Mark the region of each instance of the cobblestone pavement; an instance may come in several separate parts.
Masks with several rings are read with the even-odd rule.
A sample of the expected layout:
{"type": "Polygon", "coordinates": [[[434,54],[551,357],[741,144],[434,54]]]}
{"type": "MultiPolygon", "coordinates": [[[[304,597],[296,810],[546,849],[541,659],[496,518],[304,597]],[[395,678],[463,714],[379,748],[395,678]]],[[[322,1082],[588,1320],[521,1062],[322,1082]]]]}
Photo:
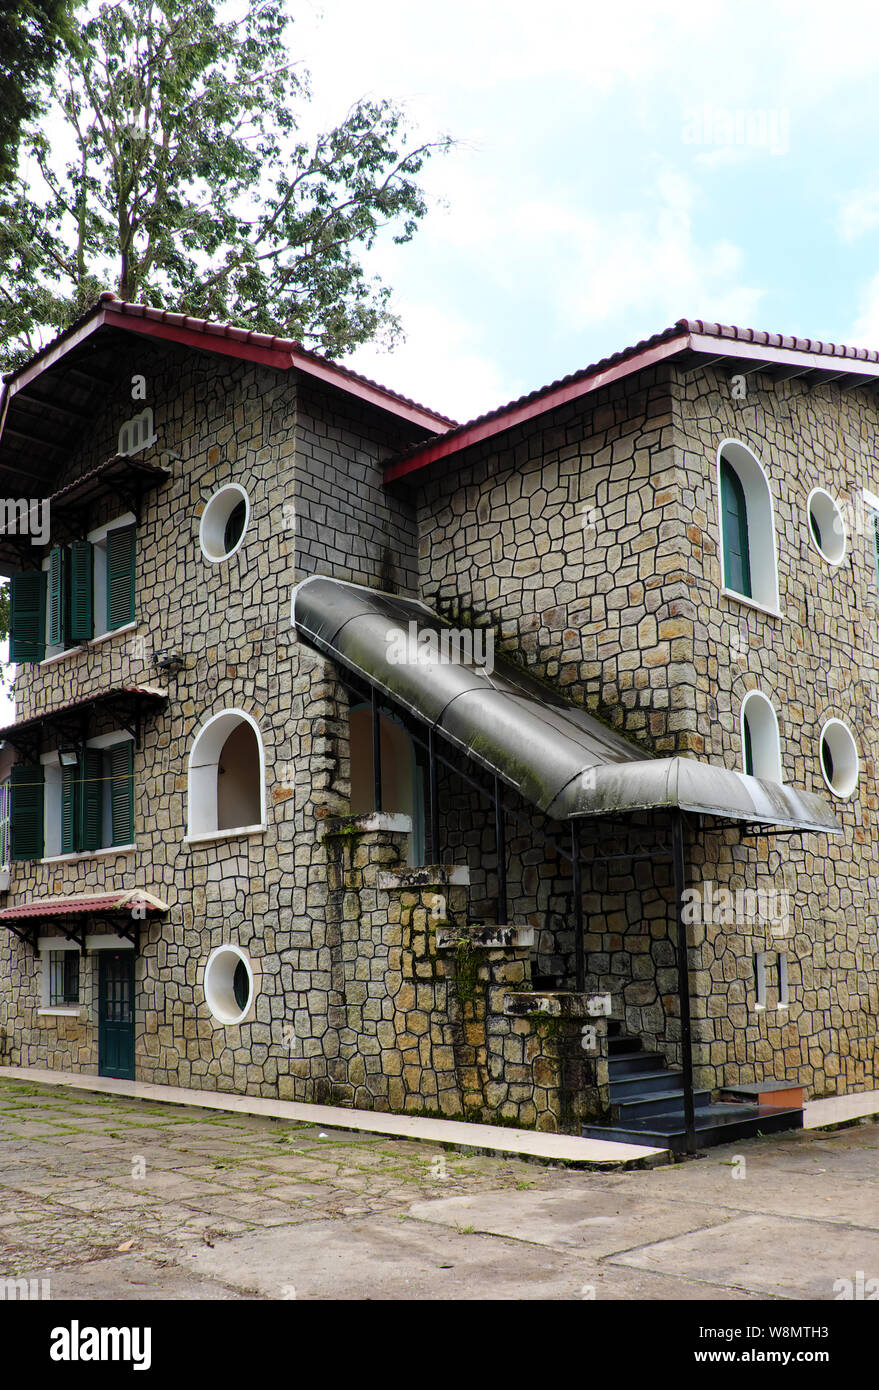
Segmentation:
{"type": "Polygon", "coordinates": [[[52,1298],[307,1299],[451,1298],[656,1299],[837,1298],[836,1281],[879,1277],[879,1124],[869,1123],[831,1132],[800,1132],[713,1150],[697,1161],[643,1171],[593,1172],[444,1149],[435,1144],[8,1081],[0,1081],[0,1279],[49,1279],[52,1298]]]}

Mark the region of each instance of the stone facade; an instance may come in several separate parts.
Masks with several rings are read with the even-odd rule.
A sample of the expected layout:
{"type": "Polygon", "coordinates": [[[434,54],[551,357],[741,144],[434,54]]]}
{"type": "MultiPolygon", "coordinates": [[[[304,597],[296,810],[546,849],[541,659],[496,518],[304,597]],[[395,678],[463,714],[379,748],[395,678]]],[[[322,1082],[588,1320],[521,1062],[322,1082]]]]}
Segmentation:
{"type": "MultiPolygon", "coordinates": [[[[143,924],[136,966],[136,1076],[149,1081],[368,1107],[502,1120],[545,1129],[568,1128],[606,1108],[606,1027],[574,993],[573,890],[569,862],[539,836],[567,833],[520,804],[508,831],[508,921],[496,921],[497,866],[491,805],[450,767],[440,777],[442,864],[414,873],[404,865],[403,831],[350,819],[349,696],[339,668],[295,637],[289,614],[294,584],[317,572],[422,598],[450,618],[492,626],[501,650],[652,754],[696,756],[741,768],[740,701],[758,687],[778,711],[784,779],[824,793],[817,739],[827,717],[843,717],[856,734],[862,761],[856,794],[833,803],[845,834],[791,840],[690,827],[687,882],[734,890],[769,885],[789,893],[792,913],[783,936],[768,922],[694,923],[689,949],[698,1084],[717,1087],[773,1077],[803,1082],[813,1096],[877,1086],[876,806],[877,591],[870,536],[851,534],[845,565],[830,569],[811,545],[804,501],[815,485],[856,506],[863,486],[879,492],[872,452],[877,408],[867,394],[752,378],[742,401],[711,368],[683,377],[673,365],[651,368],[548,413],[403,484],[383,485],[382,461],[422,439],[425,431],[304,376],[175,346],[139,345],[120,357],[118,384],[57,486],[83,474],[114,453],[135,371],[145,375],[158,438],[150,458],[170,464],[172,479],[146,496],[137,531],[137,624],[17,676],[18,719],[114,685],[165,685],[168,703],[146,721],[135,759],[135,849],[14,864],[8,902],[139,886],[168,903],[168,916],[143,924]],[[716,457],[723,439],[740,439],[765,462],[775,505],[781,617],[721,594],[716,457]],[[240,709],[258,725],[264,762],[263,826],[194,840],[188,836],[188,759],[198,730],[213,714],[240,709]],[[246,488],[252,511],[242,547],[223,564],[205,561],[198,526],[211,494],[231,481],[246,488]],[[248,955],[254,1001],[240,1023],[221,1023],[208,1006],[202,976],[211,951],[231,943],[248,955]],[[755,1009],[754,956],[787,956],[790,1002],[780,1009],[774,974],[765,1009],[755,1009]],[[161,676],[151,658],[156,650],[181,652],[181,669],[161,676]],[[583,1027],[595,1029],[593,1049],[582,1047],[583,1027]]],[[[584,873],[586,995],[610,994],[613,1017],[676,1062],[680,1043],[670,867],[659,828],[644,821],[645,857],[584,873]]],[[[80,1017],[41,1012],[40,964],[31,948],[0,933],[0,1024],[9,1061],[97,1070],[97,955],[83,956],[80,1017]]],[[[584,854],[625,848],[600,825],[584,832],[584,854]]],[[[118,517],[125,508],[109,496],[88,520],[91,528],[118,517]]]]}

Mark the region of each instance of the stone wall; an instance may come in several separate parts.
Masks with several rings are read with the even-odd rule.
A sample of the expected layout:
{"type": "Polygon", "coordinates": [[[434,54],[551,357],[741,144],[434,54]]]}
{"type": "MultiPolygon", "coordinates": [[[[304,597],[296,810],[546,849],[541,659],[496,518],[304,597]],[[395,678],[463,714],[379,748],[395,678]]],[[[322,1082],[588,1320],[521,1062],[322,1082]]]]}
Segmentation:
{"type": "Polygon", "coordinates": [[[790,893],[790,921],[784,934],[773,923],[740,921],[733,926],[707,925],[696,944],[699,1055],[705,1084],[755,1081],[774,1074],[805,1083],[814,1096],[879,1086],[879,918],[874,907],[879,876],[879,843],[876,838],[879,675],[876,617],[879,601],[871,520],[862,503],[862,488],[879,491],[875,441],[879,417],[874,394],[750,375],[742,397],[729,377],[710,368],[675,383],[674,412],[682,507],[689,517],[686,566],[689,600],[683,612],[692,637],[697,737],[707,759],[741,769],[740,708],[745,694],[757,688],[770,698],[778,715],[783,779],[827,798],[843,828],[844,836],[759,840],[746,851],[731,832],[707,837],[693,876],[736,891],[763,882],[790,893]],[[775,514],[780,617],[722,595],[716,464],[718,447],[726,439],[739,439],[756,454],[768,475],[775,514]],[[819,733],[828,717],[842,718],[856,736],[861,776],[851,799],[833,797],[821,775],[819,733]],[[844,562],[832,567],[817,552],[810,536],[806,505],[810,491],[823,486],[841,505],[849,530],[844,562]],[[766,1011],[754,1011],[754,955],[763,951],[788,955],[790,1006],[779,1011],[774,989],[766,1011]]]}
{"type": "MultiPolygon", "coordinates": [[[[531,931],[513,928],[480,928],[470,921],[466,870],[434,866],[411,869],[403,865],[408,824],[394,830],[395,818],[387,815],[328,821],[325,836],[330,856],[330,900],[328,916],[334,987],[331,1010],[338,1026],[338,1046],[333,1039],[333,1099],[360,1107],[433,1114],[495,1122],[499,1120],[552,1131],[571,1128],[584,1118],[600,1115],[606,1102],[594,1054],[587,1055],[580,1043],[586,1001],[569,996],[556,1014],[529,993],[531,931]]],[[[293,1079],[290,1096],[306,1098],[310,1089],[304,1067],[301,1083],[293,1079]]]]}
{"type": "MultiPolygon", "coordinates": [[[[167,919],[144,927],[136,977],[137,1075],[157,1081],[277,1095],[277,1073],[290,1063],[280,1035],[289,1016],[292,973],[307,961],[316,1053],[326,1018],[318,1006],[322,992],[322,908],[327,896],[324,851],[317,834],[318,816],[347,808],[347,728],[340,746],[336,716],[348,706],[329,664],[298,644],[290,627],[295,502],[296,382],[286,374],[189,351],[142,346],[120,359],[119,380],[62,482],[86,472],[115,452],[119,426],[145,403],[130,401],[131,373],[144,373],[158,439],[146,457],[170,466],[173,478],[145,498],[137,538],[136,627],[37,667],[19,667],[16,693],[19,719],[111,686],[146,683],[167,688],[167,707],[147,719],[135,758],[135,850],[13,864],[9,903],[45,896],[142,887],[171,905],[167,919]],[[259,726],[266,764],[264,831],[246,836],[222,835],[209,842],[187,842],[187,762],[196,733],[205,720],[228,707],[244,710],[259,726]],[[200,980],[210,950],[229,941],[246,949],[261,980],[253,1021],[234,1029],[211,1018],[200,980]],[[244,483],[252,505],[250,522],[241,547],[229,560],[213,565],[202,556],[197,533],[204,506],[215,489],[234,479],[244,483]],[[153,650],[177,650],[184,659],[179,672],[161,676],[152,661],[153,650]]],[[[39,970],[30,948],[5,931],[0,938],[0,1024],[7,1027],[13,1059],[29,1065],[60,1065],[73,1029],[77,1039],[76,1064],[96,1068],[96,959],[84,961],[82,1018],[76,1026],[64,1017],[39,1015],[39,970]]],[[[111,499],[90,511],[89,528],[122,514],[126,504],[111,499]]]]}
{"type": "Polygon", "coordinates": [[[300,383],[296,438],[296,512],[295,535],[297,579],[316,573],[408,595],[417,594],[416,520],[413,506],[405,497],[392,495],[383,485],[382,461],[422,436],[423,431],[382,418],[375,409],[353,402],[338,392],[303,379],[300,383]]]}
{"type": "MultiPolygon", "coordinates": [[[[698,1078],[706,1086],[781,1077],[804,1082],[815,1095],[875,1086],[879,1080],[877,916],[873,910],[879,849],[871,832],[877,806],[875,709],[879,704],[875,618],[879,607],[870,528],[850,537],[845,564],[828,567],[810,541],[805,505],[810,488],[823,485],[857,518],[862,487],[879,492],[873,449],[877,410],[869,394],[749,378],[745,400],[734,400],[729,380],[710,369],[683,379],[669,366],[609,388],[470,450],[425,481],[409,480],[418,498],[422,596],[452,619],[491,623],[504,650],[651,753],[695,755],[741,770],[740,705],[749,689],[765,690],[779,714],[784,779],[829,798],[845,830],[843,838],[743,838],[737,830],[692,835],[688,881],[736,891],[759,885],[792,895],[786,941],[791,999],[788,1009],[755,1010],[754,956],[783,949],[771,921],[740,921],[695,932],[690,953],[698,1078]],[[782,619],[721,595],[716,453],[724,438],[741,439],[761,457],[770,476],[775,508],[782,619]],[[850,802],[831,797],[820,773],[818,732],[829,716],[842,717],[855,732],[861,755],[861,780],[850,802]]],[[[679,1036],[667,883],[657,865],[640,866],[586,901],[590,979],[624,994],[627,1025],[677,1061],[679,1036]]],[[[539,968],[571,974],[569,890],[553,857],[529,842],[512,866],[511,905],[541,929],[539,968]]],[[[460,789],[451,846],[487,863],[486,900],[491,896],[492,831],[472,796],[469,820],[460,789]]]]}

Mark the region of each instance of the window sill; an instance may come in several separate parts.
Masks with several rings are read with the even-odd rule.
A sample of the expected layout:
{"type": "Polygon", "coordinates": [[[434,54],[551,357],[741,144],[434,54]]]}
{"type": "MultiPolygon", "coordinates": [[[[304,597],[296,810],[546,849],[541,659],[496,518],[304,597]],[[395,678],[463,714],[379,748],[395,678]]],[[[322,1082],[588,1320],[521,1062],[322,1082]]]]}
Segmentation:
{"type": "Polygon", "coordinates": [[[721,592],[723,597],[730,599],[744,606],[752,608],[769,616],[780,620],[784,618],[784,614],[777,608],[771,607],[738,592],[722,587],[721,592]]]}
{"type": "Polygon", "coordinates": [[[40,1008],[36,1011],[39,1017],[82,1017],[82,1005],[75,1006],[65,1007],[58,1006],[56,1007],[40,1008]]]}
{"type": "Polygon", "coordinates": [[[265,824],[236,827],[227,830],[204,832],[184,837],[184,844],[198,845],[204,843],[227,840],[242,837],[255,837],[265,833],[266,827],[265,824]]]}
{"type": "Polygon", "coordinates": [[[112,629],[111,629],[93,638],[85,646],[92,647],[101,644],[118,635],[134,631],[139,626],[136,620],[112,629]]]}
{"type": "Polygon", "coordinates": [[[90,648],[101,644],[119,635],[129,633],[137,629],[138,625],[136,620],[116,628],[111,629],[91,639],[76,644],[62,651],[44,659],[38,663],[40,668],[61,662],[90,648]]]}
{"type": "Polygon", "coordinates": [[[135,853],[137,847],[135,843],[130,844],[107,847],[92,851],[83,851],[41,858],[38,862],[42,864],[53,864],[110,857],[115,855],[135,853]]]}
{"type": "Polygon", "coordinates": [[[70,647],[59,653],[53,655],[44,659],[38,663],[40,668],[56,664],[65,660],[86,650],[88,644],[83,642],[70,647]]]}

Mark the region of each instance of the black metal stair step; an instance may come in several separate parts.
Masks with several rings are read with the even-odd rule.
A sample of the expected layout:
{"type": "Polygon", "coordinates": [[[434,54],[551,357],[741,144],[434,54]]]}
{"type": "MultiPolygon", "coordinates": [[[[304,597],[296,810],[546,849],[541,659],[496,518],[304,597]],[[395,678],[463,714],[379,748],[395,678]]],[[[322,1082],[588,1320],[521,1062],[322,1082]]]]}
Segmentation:
{"type": "Polygon", "coordinates": [[[613,1057],[623,1054],[641,1052],[644,1044],[640,1038],[628,1035],[618,1034],[616,1035],[608,1035],[607,1039],[609,1056],[613,1057]]]}
{"type": "Polygon", "coordinates": [[[614,1101],[629,1098],[636,1098],[657,1092],[677,1089],[683,1087],[683,1073],[677,1070],[659,1069],[627,1074],[610,1081],[609,1086],[610,1100],[614,1101]]]}
{"type": "MultiPolygon", "coordinates": [[[[684,1121],[684,1092],[682,1088],[632,1098],[612,1103],[611,1108],[619,1124],[625,1127],[633,1119],[643,1116],[650,1116],[657,1119],[679,1119],[682,1125],[684,1121]]],[[[711,1106],[711,1088],[694,1091],[694,1107],[701,1113],[711,1106]]]]}
{"type": "MultiPolygon", "coordinates": [[[[730,1103],[717,1103],[699,1109],[696,1113],[695,1135],[697,1147],[702,1148],[802,1127],[803,1110],[730,1103]]],[[[624,1125],[586,1125],[581,1130],[583,1137],[669,1149],[678,1153],[686,1149],[686,1131],[682,1117],[677,1115],[645,1115],[633,1118],[624,1125]]]]}
{"type": "Polygon", "coordinates": [[[652,1072],[666,1068],[667,1064],[665,1057],[656,1052],[639,1052],[609,1057],[608,1065],[611,1076],[616,1079],[634,1072],[652,1072]]]}

